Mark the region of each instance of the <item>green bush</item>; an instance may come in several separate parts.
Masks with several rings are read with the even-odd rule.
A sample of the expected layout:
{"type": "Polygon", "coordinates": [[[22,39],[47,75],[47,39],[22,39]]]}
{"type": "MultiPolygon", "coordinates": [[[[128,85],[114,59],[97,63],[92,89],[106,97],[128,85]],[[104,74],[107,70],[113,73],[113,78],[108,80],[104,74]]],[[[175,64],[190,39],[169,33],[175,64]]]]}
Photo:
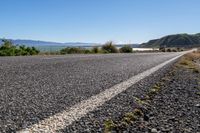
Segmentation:
{"type": "Polygon", "coordinates": [[[118,53],[119,52],[117,48],[116,49],[116,45],[115,47],[112,41],[111,41],[109,42],[108,42],[101,47],[102,51],[105,53],[118,53]]]}
{"type": "Polygon", "coordinates": [[[78,54],[83,53],[82,49],[81,48],[73,47],[68,49],[68,54],[78,54]]]}
{"type": "Polygon", "coordinates": [[[164,47],[160,47],[159,50],[162,52],[166,52],[166,49],[164,47]]]}
{"type": "Polygon", "coordinates": [[[171,52],[173,51],[169,48],[165,51],[170,52],[171,52]]]}
{"type": "Polygon", "coordinates": [[[60,52],[62,54],[88,54],[92,52],[88,49],[85,49],[77,47],[66,47],[68,48],[61,49],[60,52]]]}
{"type": "Polygon", "coordinates": [[[70,48],[65,48],[60,50],[60,54],[67,54],[68,53],[68,49],[70,48]]]}
{"type": "Polygon", "coordinates": [[[88,49],[84,49],[83,52],[84,50],[84,54],[91,54],[92,52],[92,51],[88,49]]]}
{"type": "Polygon", "coordinates": [[[124,46],[120,48],[120,52],[123,53],[132,53],[133,51],[132,47],[129,45],[124,45],[124,46]]]}
{"type": "Polygon", "coordinates": [[[178,52],[178,50],[177,49],[173,49],[170,51],[174,52],[178,52]]]}
{"type": "Polygon", "coordinates": [[[0,56],[14,56],[29,55],[37,55],[40,51],[38,50],[34,47],[25,47],[24,45],[20,46],[17,46],[13,45],[11,41],[7,40],[3,40],[2,39],[3,43],[0,47],[0,56]]]}
{"type": "Polygon", "coordinates": [[[94,46],[91,50],[92,53],[99,53],[100,52],[99,48],[95,46],[95,48],[94,46]]]}

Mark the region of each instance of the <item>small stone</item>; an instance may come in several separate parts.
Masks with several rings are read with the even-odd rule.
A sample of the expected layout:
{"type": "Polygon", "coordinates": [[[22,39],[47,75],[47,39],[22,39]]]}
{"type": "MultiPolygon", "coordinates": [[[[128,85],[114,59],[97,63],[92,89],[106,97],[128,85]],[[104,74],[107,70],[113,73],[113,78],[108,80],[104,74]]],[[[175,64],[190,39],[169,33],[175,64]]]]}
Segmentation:
{"type": "Polygon", "coordinates": [[[176,121],[176,117],[172,117],[168,120],[170,120],[174,122],[176,121]]]}
{"type": "Polygon", "coordinates": [[[200,104],[196,104],[195,107],[200,107],[200,104]]]}
{"type": "Polygon", "coordinates": [[[143,117],[144,121],[149,121],[149,116],[145,114],[144,115],[144,119],[143,117]]]}
{"type": "Polygon", "coordinates": [[[161,130],[164,132],[168,132],[172,129],[168,128],[163,128],[162,126],[161,130]]]}
{"type": "Polygon", "coordinates": [[[157,129],[153,128],[151,130],[152,133],[158,133],[157,129]]]}

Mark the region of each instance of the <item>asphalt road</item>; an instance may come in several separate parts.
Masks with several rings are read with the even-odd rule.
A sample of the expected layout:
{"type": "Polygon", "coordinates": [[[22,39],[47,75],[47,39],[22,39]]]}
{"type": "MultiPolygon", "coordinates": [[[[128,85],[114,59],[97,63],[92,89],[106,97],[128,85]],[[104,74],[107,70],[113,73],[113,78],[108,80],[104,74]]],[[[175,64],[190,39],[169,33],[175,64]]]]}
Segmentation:
{"type": "Polygon", "coordinates": [[[181,53],[142,53],[138,54],[121,54],[99,55],[70,55],[66,56],[26,57],[4,57],[0,58],[0,132],[10,132],[20,130],[62,111],[63,110],[71,107],[84,100],[89,98],[94,95],[98,94],[106,89],[110,88],[116,84],[128,79],[131,77],[160,64],[180,54],[181,53]]]}

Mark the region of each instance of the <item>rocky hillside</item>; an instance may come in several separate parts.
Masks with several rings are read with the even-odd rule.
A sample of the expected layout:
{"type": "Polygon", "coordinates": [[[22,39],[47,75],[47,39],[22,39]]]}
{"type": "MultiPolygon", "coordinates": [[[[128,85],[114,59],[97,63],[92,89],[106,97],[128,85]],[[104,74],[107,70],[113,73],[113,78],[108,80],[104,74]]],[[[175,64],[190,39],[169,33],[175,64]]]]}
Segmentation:
{"type": "Polygon", "coordinates": [[[150,40],[149,42],[141,44],[141,47],[200,47],[200,33],[196,34],[182,34],[170,35],[163,37],[159,39],[150,40]]]}

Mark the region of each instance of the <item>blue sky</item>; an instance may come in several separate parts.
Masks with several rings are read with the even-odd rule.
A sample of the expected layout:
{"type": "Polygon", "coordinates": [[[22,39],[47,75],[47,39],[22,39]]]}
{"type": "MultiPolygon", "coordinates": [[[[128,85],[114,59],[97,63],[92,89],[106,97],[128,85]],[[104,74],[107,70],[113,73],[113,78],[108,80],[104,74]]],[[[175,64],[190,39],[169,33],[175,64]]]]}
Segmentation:
{"type": "Polygon", "coordinates": [[[112,40],[118,43],[139,43],[147,41],[150,39],[161,37],[168,34],[185,33],[196,33],[200,32],[200,0],[0,0],[0,38],[25,39],[43,40],[47,41],[66,42],[98,42],[102,43],[108,40],[112,40]]]}

